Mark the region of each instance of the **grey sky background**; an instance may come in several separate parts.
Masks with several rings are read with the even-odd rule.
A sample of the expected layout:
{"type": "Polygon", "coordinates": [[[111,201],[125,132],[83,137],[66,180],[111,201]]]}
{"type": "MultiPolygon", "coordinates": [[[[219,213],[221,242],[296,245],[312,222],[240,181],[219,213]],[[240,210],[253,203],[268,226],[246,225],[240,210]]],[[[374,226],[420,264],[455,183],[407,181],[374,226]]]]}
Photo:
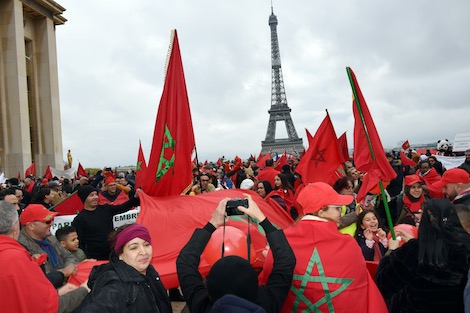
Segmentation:
{"type": "MultiPolygon", "coordinates": [[[[72,152],[75,167],[80,162],[86,167],[123,166],[136,164],[139,138],[148,162],[157,111],[163,87],[165,66],[171,29],[177,29],[185,74],[199,160],[217,160],[220,155],[232,160],[236,154],[245,159],[251,154],[258,155],[267,130],[271,91],[271,62],[269,16],[271,12],[270,1],[250,0],[188,1],[58,0],[66,9],[63,15],[69,22],[56,28],[64,157],[69,148],[72,152]]],[[[353,147],[353,124],[351,90],[345,68],[349,65],[355,73],[385,147],[394,147],[407,138],[412,143],[427,143],[446,138],[452,142],[456,133],[469,132],[470,76],[470,2],[465,0],[447,2],[431,0],[407,1],[403,0],[389,1],[355,0],[347,1],[274,1],[274,13],[278,19],[278,34],[286,94],[296,131],[307,147],[305,128],[314,134],[328,110],[338,136],[347,130],[349,147],[353,147]]],[[[278,125],[277,137],[287,137],[284,125],[278,125]]]]}

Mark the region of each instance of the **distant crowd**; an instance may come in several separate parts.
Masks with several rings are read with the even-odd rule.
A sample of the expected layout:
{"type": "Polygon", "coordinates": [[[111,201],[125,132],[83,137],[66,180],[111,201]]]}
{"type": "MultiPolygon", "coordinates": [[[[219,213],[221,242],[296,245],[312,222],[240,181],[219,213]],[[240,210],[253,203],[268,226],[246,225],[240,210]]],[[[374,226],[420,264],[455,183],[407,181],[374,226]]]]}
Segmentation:
{"type": "Polygon", "coordinates": [[[56,176],[51,180],[38,177],[10,178],[0,192],[0,291],[5,297],[6,312],[172,312],[171,301],[186,301],[186,312],[470,312],[470,288],[468,284],[470,257],[470,150],[466,150],[464,163],[449,170],[433,155],[408,152],[413,165],[405,165],[398,154],[388,152],[386,156],[397,177],[389,182],[384,182],[384,194],[379,185],[369,190],[363,199],[357,198],[365,174],[356,168],[352,159],[342,165],[343,175],[330,185],[321,181],[305,184],[296,169],[299,159],[291,156],[283,165],[269,157],[261,164],[252,158],[232,163],[222,158],[217,162],[208,162],[194,167],[192,184],[187,192],[188,197],[229,189],[253,190],[257,195],[246,194],[247,205],[238,207],[241,212],[260,225],[269,243],[263,269],[259,274],[247,260],[237,256],[223,257],[212,266],[209,273],[203,278],[198,270],[200,258],[212,235],[218,227],[225,227],[227,199],[222,198],[204,227],[196,229],[175,262],[181,288],[165,290],[158,273],[151,264],[153,249],[158,249],[158,242],[152,241],[150,232],[144,225],[128,224],[114,230],[112,217],[140,205],[140,189],[135,187],[135,173],[116,173],[107,167],[95,174],[71,179],[56,176]],[[58,229],[54,237],[49,230],[57,213],[55,208],[74,193],[78,195],[82,209],[73,220],[72,225],[58,229]],[[267,202],[272,209],[284,211],[292,226],[282,230],[274,226],[257,204],[258,200],[267,202]],[[78,263],[92,261],[109,261],[94,267],[87,281],[79,286],[69,283],[69,278],[77,273],[78,263]]]}

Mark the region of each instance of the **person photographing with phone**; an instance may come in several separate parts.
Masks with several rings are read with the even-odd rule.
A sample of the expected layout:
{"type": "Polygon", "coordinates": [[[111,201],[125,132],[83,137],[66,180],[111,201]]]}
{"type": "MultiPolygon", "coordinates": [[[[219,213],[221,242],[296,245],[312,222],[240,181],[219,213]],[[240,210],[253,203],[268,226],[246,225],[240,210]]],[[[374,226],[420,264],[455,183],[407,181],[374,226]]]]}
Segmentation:
{"type": "Polygon", "coordinates": [[[295,256],[287,241],[283,231],[275,228],[259,208],[250,195],[244,194],[247,199],[237,199],[231,201],[227,198],[221,200],[208,223],[202,228],[196,229],[189,241],[181,251],[176,262],[178,276],[184,296],[191,312],[209,312],[216,301],[228,294],[237,296],[241,302],[248,301],[261,307],[267,312],[278,312],[283,304],[289,290],[295,265],[295,256]],[[198,269],[200,258],[213,232],[225,223],[227,205],[228,203],[229,214],[237,212],[233,208],[233,204],[242,204],[235,207],[238,211],[250,217],[259,223],[264,230],[275,261],[275,266],[265,285],[258,286],[257,273],[247,260],[237,256],[226,256],[217,261],[212,267],[207,277],[207,284],[205,285],[198,269]]]}

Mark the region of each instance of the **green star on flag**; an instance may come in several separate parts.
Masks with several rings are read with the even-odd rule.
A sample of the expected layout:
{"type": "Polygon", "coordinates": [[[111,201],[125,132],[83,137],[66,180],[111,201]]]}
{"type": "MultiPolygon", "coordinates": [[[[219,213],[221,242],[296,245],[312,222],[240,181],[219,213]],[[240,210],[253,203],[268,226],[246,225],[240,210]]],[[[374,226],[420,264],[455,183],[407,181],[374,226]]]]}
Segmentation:
{"type": "Polygon", "coordinates": [[[328,312],[333,313],[335,312],[332,300],[333,298],[343,292],[355,280],[351,278],[343,278],[327,277],[325,274],[324,268],[319,255],[317,248],[315,248],[309,261],[304,275],[293,274],[293,281],[296,280],[301,281],[299,289],[291,285],[291,290],[296,296],[292,310],[292,312],[297,312],[300,303],[303,302],[308,308],[301,312],[305,313],[312,312],[320,312],[319,307],[327,302],[328,312]],[[321,283],[324,291],[325,295],[313,304],[304,294],[306,288],[308,283],[321,283]],[[341,286],[332,292],[328,284],[341,284],[341,286]],[[316,263],[318,270],[318,276],[312,276],[312,271],[316,263]]]}
{"type": "Polygon", "coordinates": [[[174,166],[175,152],[175,148],[176,142],[173,138],[169,130],[167,125],[165,125],[164,142],[162,146],[159,163],[157,168],[156,179],[156,183],[167,173],[170,168],[174,166]],[[165,149],[171,149],[171,157],[165,157],[165,149]]]}

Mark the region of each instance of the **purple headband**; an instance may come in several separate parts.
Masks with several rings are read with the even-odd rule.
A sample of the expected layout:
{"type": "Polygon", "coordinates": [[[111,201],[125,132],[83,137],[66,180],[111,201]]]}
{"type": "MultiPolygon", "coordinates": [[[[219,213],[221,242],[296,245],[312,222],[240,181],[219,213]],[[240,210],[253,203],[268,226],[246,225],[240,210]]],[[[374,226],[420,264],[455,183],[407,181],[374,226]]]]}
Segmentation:
{"type": "Polygon", "coordinates": [[[115,250],[116,254],[118,254],[122,247],[128,242],[137,237],[142,239],[150,243],[151,243],[151,239],[150,234],[148,230],[145,226],[138,224],[133,224],[133,225],[126,228],[118,234],[117,233],[116,240],[115,250]]]}

